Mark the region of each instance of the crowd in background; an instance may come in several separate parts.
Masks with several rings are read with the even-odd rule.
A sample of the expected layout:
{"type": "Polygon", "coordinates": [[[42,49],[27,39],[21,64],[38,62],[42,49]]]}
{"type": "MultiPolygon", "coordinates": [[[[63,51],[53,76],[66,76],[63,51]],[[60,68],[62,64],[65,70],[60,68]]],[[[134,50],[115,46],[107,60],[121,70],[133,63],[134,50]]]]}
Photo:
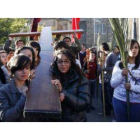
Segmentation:
{"type": "MultiPolygon", "coordinates": [[[[118,46],[113,47],[113,49],[111,52],[109,45],[104,41],[99,48],[99,46],[91,46],[90,48],[86,48],[86,45],[80,43],[75,34],[74,33],[74,38],[75,42],[71,43],[71,37],[65,37],[62,41],[55,39],[53,43],[54,43],[54,60],[50,68],[51,73],[53,78],[51,82],[58,86],[60,99],[62,108],[62,115],[60,121],[65,122],[72,122],[87,121],[86,114],[92,110],[96,110],[96,106],[93,106],[93,98],[95,98],[98,92],[101,98],[102,108],[101,115],[111,115],[112,110],[114,114],[114,119],[117,121],[140,121],[140,86],[139,88],[140,80],[140,69],[139,65],[140,61],[140,48],[139,44],[136,40],[132,40],[128,50],[129,54],[127,59],[128,64],[128,68],[124,68],[121,61],[121,57],[118,46]],[[127,114],[126,91],[127,89],[130,93],[130,120],[128,120],[127,114]],[[128,76],[129,83],[125,83],[125,76],[128,76]]],[[[35,70],[40,62],[40,56],[41,48],[38,42],[32,41],[25,46],[23,40],[18,40],[15,44],[15,48],[10,47],[13,38],[9,38],[6,42],[3,48],[0,52],[0,121],[40,121],[39,119],[37,120],[28,119],[23,116],[23,110],[25,103],[26,99],[26,95],[29,87],[29,81],[35,77],[35,70]]]]}

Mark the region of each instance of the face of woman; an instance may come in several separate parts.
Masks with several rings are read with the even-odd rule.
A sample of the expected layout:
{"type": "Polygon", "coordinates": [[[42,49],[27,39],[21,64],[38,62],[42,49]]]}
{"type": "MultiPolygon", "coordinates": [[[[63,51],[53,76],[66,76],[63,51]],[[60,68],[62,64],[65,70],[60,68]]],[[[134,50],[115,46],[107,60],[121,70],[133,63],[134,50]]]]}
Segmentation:
{"type": "Polygon", "coordinates": [[[71,66],[71,63],[69,59],[64,55],[62,54],[60,54],[56,57],[58,57],[57,64],[58,68],[61,73],[67,73],[69,70],[71,66]]]}
{"type": "Polygon", "coordinates": [[[38,53],[38,49],[33,47],[33,48],[35,55],[36,60],[37,59],[38,53]]]}
{"type": "Polygon", "coordinates": [[[139,47],[137,43],[136,43],[130,48],[129,52],[129,56],[132,57],[137,57],[139,51],[139,47]]]}
{"type": "Polygon", "coordinates": [[[23,54],[30,58],[31,62],[33,61],[32,58],[33,58],[32,53],[30,50],[26,49],[24,50],[23,51],[22,49],[21,54],[23,54]]]}
{"type": "Polygon", "coordinates": [[[14,78],[19,81],[26,81],[28,79],[30,72],[30,66],[27,67],[22,70],[17,70],[14,74],[14,78]]]}
{"type": "Polygon", "coordinates": [[[94,53],[90,53],[90,59],[93,60],[95,59],[95,54],[94,53]]]}
{"type": "Polygon", "coordinates": [[[7,54],[5,53],[1,53],[0,55],[1,59],[0,57],[2,63],[5,65],[6,65],[7,61],[8,63],[7,54]]]}

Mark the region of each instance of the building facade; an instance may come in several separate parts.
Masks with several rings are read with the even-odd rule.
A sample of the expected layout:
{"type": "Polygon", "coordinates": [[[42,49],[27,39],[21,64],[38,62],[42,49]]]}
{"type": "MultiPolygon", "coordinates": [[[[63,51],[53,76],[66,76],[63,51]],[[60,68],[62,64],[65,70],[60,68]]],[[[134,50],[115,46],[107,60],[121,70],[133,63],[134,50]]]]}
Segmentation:
{"type": "MultiPolygon", "coordinates": [[[[114,39],[115,41],[114,36],[108,18],[80,18],[80,24],[79,22],[80,29],[82,29],[84,30],[84,34],[82,34],[80,41],[82,43],[86,44],[86,47],[98,46],[103,42],[109,42],[107,43],[113,42],[114,39]]],[[[52,30],[70,30],[73,28],[71,27],[72,19],[70,18],[42,18],[39,24],[39,25],[46,26],[51,26],[52,28],[52,30]]],[[[133,38],[138,40],[139,42],[139,36],[140,32],[139,27],[139,20],[138,18],[136,19],[129,18],[129,36],[131,40],[133,38]]],[[[116,44],[114,40],[114,44],[111,45],[114,45],[116,44]]]]}

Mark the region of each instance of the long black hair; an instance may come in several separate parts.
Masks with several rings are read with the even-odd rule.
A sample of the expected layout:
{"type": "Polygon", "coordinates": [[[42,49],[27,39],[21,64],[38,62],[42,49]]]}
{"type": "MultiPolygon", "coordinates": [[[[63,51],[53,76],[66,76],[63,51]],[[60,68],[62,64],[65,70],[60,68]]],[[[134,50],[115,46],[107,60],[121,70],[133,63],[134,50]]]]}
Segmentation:
{"type": "Polygon", "coordinates": [[[50,68],[50,72],[53,74],[55,72],[60,72],[57,65],[58,55],[63,54],[64,55],[70,60],[71,64],[70,70],[73,70],[78,76],[79,74],[80,79],[79,77],[79,82],[81,82],[81,80],[84,74],[83,73],[79,66],[76,64],[76,61],[74,56],[69,50],[65,49],[66,50],[63,50],[58,53],[57,52],[57,56],[55,56],[53,63],[50,68]]]}
{"type": "MultiPolygon", "coordinates": [[[[129,50],[132,49],[133,45],[136,43],[137,43],[138,47],[139,48],[138,55],[136,56],[136,58],[135,58],[135,66],[133,67],[133,69],[137,69],[139,66],[140,65],[140,45],[139,45],[138,41],[133,39],[131,40],[131,42],[130,42],[129,50]]],[[[122,68],[124,68],[122,62],[120,62],[119,67],[122,69],[122,68]]],[[[127,61],[129,61],[129,59],[127,58],[127,61]]],[[[129,56],[128,56],[129,57],[129,56]]]]}
{"type": "Polygon", "coordinates": [[[15,51],[15,55],[20,54],[22,50],[30,50],[32,54],[32,58],[31,69],[34,69],[35,67],[35,56],[33,48],[31,47],[24,46],[24,47],[19,48],[15,51]]]}
{"type": "MultiPolygon", "coordinates": [[[[0,82],[1,80],[2,84],[6,84],[6,79],[4,73],[4,72],[1,67],[3,66],[3,64],[1,60],[1,55],[0,58],[0,82]]],[[[3,49],[2,51],[1,49],[0,54],[2,53],[6,53],[3,49]]]]}
{"type": "Polygon", "coordinates": [[[104,51],[110,51],[109,46],[106,42],[103,42],[102,45],[102,49],[103,47],[104,51]]]}

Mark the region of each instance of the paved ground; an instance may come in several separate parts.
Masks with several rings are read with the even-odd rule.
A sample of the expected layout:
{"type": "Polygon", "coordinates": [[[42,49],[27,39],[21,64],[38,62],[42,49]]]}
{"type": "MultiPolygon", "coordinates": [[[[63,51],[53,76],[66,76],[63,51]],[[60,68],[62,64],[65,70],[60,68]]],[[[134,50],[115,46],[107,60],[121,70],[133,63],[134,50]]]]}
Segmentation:
{"type": "Polygon", "coordinates": [[[91,122],[112,122],[113,118],[113,113],[112,111],[110,116],[108,116],[104,117],[104,116],[97,114],[102,111],[101,103],[101,99],[99,98],[94,98],[93,101],[93,105],[95,108],[95,110],[91,110],[88,114],[87,112],[87,118],[88,120],[86,121],[91,122]]]}

